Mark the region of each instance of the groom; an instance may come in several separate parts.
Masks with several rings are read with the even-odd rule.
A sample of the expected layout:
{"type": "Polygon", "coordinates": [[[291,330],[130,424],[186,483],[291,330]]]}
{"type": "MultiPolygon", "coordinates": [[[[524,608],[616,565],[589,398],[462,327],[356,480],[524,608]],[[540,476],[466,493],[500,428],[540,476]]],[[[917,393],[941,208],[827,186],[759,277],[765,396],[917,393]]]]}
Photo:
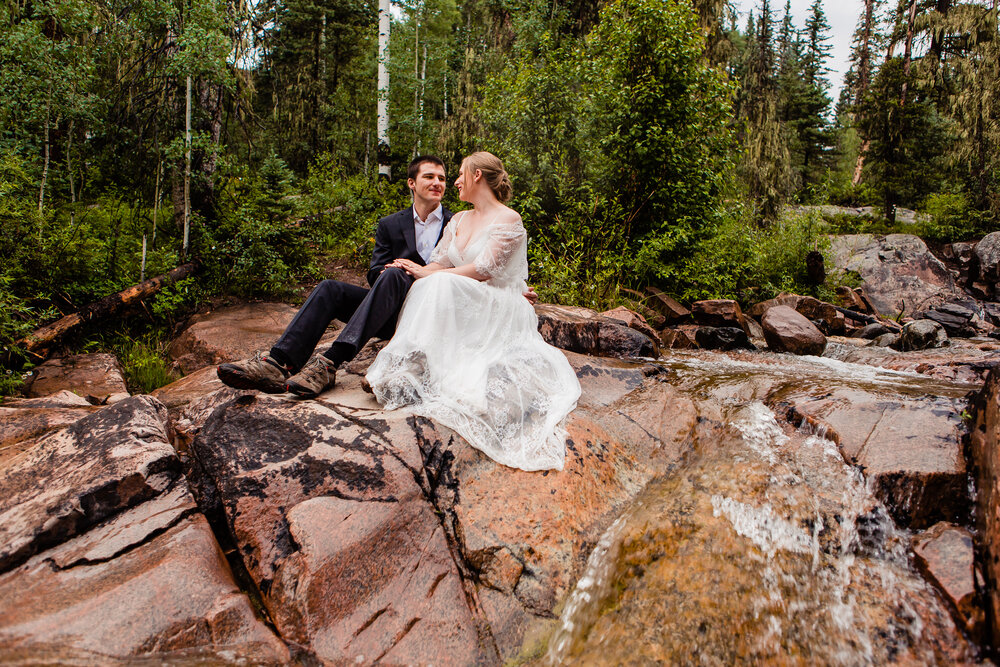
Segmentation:
{"type": "Polygon", "coordinates": [[[375,238],[375,247],[367,277],[370,289],[334,280],[324,280],[315,288],[279,339],[267,354],[259,352],[249,360],[219,365],[217,372],[221,381],[231,387],[275,393],[290,392],[303,397],[313,397],[334,386],[337,366],[352,359],[371,337],[390,338],[394,331],[399,310],[414,279],[401,269],[384,267],[396,259],[405,258],[425,266],[452,214],[440,204],[447,184],[443,161],[434,156],[417,156],[409,165],[407,184],[413,196],[413,205],[379,220],[375,238]],[[346,325],[330,348],[320,354],[313,355],[313,351],[332,319],[343,321],[346,325]]]}

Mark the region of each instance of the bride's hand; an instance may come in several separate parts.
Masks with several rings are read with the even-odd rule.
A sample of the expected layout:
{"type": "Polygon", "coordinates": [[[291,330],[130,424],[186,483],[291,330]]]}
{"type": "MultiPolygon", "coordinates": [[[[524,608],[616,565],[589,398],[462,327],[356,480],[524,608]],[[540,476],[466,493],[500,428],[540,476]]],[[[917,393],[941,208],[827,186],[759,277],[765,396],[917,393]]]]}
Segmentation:
{"type": "Polygon", "coordinates": [[[407,259],[400,258],[395,260],[386,267],[391,267],[400,268],[416,279],[424,278],[432,272],[426,267],[407,259]]]}

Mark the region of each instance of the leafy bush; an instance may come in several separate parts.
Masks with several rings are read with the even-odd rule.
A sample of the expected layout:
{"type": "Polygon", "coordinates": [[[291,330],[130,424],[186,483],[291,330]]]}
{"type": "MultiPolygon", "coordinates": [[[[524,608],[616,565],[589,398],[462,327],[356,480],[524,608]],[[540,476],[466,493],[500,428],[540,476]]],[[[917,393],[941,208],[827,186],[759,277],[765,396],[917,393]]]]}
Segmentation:
{"type": "Polygon", "coordinates": [[[913,232],[928,240],[939,242],[949,242],[975,239],[990,231],[987,214],[972,207],[964,194],[956,194],[937,193],[928,196],[924,203],[924,211],[930,219],[918,223],[917,229],[913,232]]]}
{"type": "Polygon", "coordinates": [[[674,276],[672,291],[686,300],[713,298],[733,298],[746,305],[770,298],[783,291],[814,295],[829,300],[833,295],[809,285],[806,266],[806,255],[813,250],[822,250],[828,243],[823,231],[823,225],[817,213],[786,216],[765,229],[755,225],[749,215],[732,215],[724,219],[716,228],[713,235],[701,243],[691,257],[674,276]]]}

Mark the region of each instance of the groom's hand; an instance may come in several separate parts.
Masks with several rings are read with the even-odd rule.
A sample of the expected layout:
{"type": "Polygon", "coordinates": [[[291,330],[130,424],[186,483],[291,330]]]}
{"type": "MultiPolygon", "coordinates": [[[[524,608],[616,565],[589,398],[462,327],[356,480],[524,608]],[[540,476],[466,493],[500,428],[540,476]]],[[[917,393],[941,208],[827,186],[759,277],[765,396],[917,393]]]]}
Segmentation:
{"type": "Polygon", "coordinates": [[[527,291],[523,292],[523,296],[528,300],[531,305],[535,305],[538,301],[539,297],[532,286],[528,286],[527,291]]]}
{"type": "Polygon", "coordinates": [[[427,268],[407,259],[400,258],[385,266],[388,268],[399,268],[403,270],[408,274],[417,279],[427,276],[431,273],[427,268]]]}

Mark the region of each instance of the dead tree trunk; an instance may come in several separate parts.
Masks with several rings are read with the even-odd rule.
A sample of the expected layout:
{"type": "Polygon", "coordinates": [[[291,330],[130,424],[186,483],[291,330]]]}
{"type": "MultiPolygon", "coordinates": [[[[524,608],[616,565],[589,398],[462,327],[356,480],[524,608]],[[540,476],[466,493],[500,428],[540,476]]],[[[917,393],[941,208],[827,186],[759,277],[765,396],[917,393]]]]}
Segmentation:
{"type": "Polygon", "coordinates": [[[187,277],[195,271],[197,265],[193,262],[178,267],[167,273],[130,287],[122,291],[105,297],[81,309],[37,330],[17,343],[30,353],[38,357],[42,356],[41,352],[55,345],[67,334],[83,324],[108,318],[126,307],[155,294],[165,286],[187,277]]]}

